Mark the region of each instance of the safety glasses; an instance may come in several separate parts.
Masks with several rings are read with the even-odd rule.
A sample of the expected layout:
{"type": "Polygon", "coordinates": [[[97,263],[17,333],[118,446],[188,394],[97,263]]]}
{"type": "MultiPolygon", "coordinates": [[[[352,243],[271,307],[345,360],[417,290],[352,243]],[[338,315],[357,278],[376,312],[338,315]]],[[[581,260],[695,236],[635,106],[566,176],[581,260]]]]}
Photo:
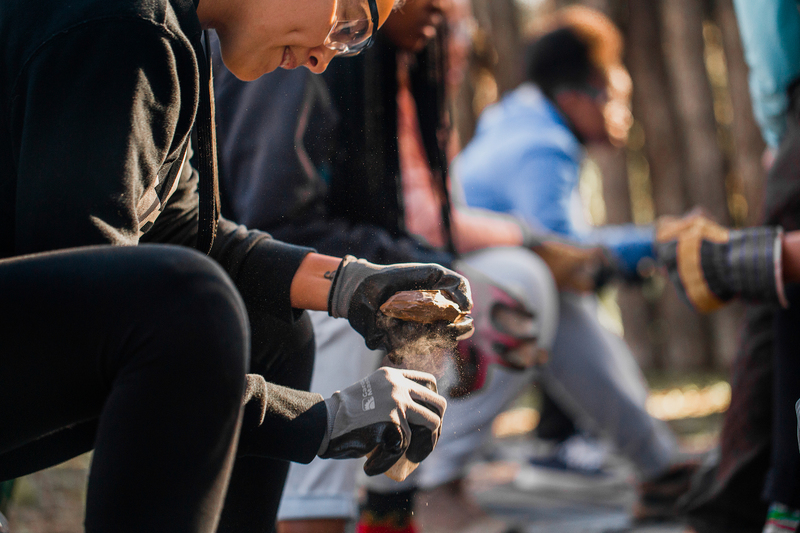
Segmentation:
{"type": "Polygon", "coordinates": [[[354,18],[346,12],[339,14],[339,8],[348,3],[352,5],[355,0],[339,0],[337,7],[337,17],[329,33],[324,42],[324,46],[337,52],[339,56],[352,56],[358,54],[372,45],[374,34],[378,25],[378,13],[376,0],[367,0],[369,14],[363,0],[358,1],[358,6],[354,11],[363,13],[363,17],[354,18]]]}

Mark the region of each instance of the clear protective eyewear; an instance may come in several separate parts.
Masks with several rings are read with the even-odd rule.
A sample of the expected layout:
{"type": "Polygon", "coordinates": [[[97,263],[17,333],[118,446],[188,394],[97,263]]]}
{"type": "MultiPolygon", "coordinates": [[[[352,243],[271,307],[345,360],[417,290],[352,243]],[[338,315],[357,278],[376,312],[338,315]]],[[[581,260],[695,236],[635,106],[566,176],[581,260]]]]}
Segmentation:
{"type": "MultiPolygon", "coordinates": [[[[323,44],[328,48],[337,52],[338,56],[352,56],[358,54],[372,45],[374,34],[378,25],[378,13],[376,0],[368,0],[369,14],[368,19],[366,9],[362,10],[364,18],[350,19],[339,18],[338,14],[330,31],[323,44]]],[[[363,1],[359,4],[363,9],[363,1]]],[[[338,0],[340,6],[343,0],[338,0]]]]}

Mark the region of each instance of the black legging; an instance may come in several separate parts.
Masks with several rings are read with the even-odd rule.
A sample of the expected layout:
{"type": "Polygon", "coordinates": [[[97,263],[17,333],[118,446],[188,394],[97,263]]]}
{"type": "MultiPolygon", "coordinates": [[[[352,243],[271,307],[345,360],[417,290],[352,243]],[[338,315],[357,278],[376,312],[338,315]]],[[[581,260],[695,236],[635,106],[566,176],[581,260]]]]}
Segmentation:
{"type": "MultiPolygon", "coordinates": [[[[132,248],[87,248],[0,261],[0,406],[0,479],[19,476],[59,462],[94,448],[87,498],[86,532],[131,531],[212,532],[216,523],[231,470],[241,417],[241,403],[250,350],[247,313],[233,284],[216,263],[185,247],[143,246],[132,248]]],[[[293,327],[268,318],[257,318],[253,367],[271,381],[276,374],[285,377],[283,384],[308,385],[314,343],[307,321],[300,321],[293,327]]],[[[258,458],[241,458],[253,464],[235,468],[225,506],[235,510],[244,495],[259,505],[239,505],[238,513],[226,513],[220,531],[234,520],[247,525],[237,531],[271,531],[286,469],[285,463],[258,458]]]]}
{"type": "MultiPolygon", "coordinates": [[[[278,507],[289,467],[289,462],[253,456],[241,456],[236,459],[218,533],[271,533],[274,529],[278,507]]],[[[264,376],[267,381],[292,388],[306,391],[310,388],[315,350],[313,330],[309,316],[305,313],[291,325],[267,315],[261,316],[250,315],[252,338],[252,352],[250,372],[264,376]]],[[[262,405],[252,401],[246,409],[239,451],[245,450],[249,453],[255,453],[262,448],[263,438],[273,438],[274,429],[267,426],[255,427],[255,421],[248,415],[250,410],[259,411],[262,405]]],[[[287,439],[288,435],[274,435],[274,439],[287,439]]],[[[300,444],[290,441],[286,445],[296,447],[300,444]]]]}

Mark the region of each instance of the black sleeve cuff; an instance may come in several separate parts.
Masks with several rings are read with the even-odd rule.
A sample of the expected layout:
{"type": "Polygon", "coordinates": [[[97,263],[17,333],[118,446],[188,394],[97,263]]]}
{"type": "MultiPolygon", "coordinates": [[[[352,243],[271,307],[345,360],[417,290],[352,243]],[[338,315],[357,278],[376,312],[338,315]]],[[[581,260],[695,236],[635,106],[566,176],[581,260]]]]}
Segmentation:
{"type": "Polygon", "coordinates": [[[249,374],[244,401],[244,416],[238,452],[239,456],[249,455],[267,457],[308,464],[316,456],[327,429],[327,411],[323,398],[320,394],[300,391],[266,382],[261,376],[249,374]]]}
{"type": "Polygon", "coordinates": [[[268,314],[289,323],[293,322],[299,315],[291,306],[290,295],[290,287],[295,274],[306,255],[315,251],[311,248],[292,245],[273,239],[269,234],[255,230],[251,230],[220,218],[217,237],[210,255],[218,261],[229,274],[238,288],[250,314],[268,314]]]}

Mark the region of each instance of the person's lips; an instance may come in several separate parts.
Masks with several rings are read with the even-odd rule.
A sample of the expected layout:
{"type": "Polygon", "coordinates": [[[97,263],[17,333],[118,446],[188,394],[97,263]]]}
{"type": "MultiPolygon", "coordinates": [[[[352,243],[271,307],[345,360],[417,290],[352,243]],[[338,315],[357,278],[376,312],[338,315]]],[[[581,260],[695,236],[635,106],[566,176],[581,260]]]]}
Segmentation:
{"type": "Polygon", "coordinates": [[[293,69],[297,67],[297,62],[295,57],[290,47],[286,46],[284,50],[282,61],[279,67],[286,69],[293,69]]]}

